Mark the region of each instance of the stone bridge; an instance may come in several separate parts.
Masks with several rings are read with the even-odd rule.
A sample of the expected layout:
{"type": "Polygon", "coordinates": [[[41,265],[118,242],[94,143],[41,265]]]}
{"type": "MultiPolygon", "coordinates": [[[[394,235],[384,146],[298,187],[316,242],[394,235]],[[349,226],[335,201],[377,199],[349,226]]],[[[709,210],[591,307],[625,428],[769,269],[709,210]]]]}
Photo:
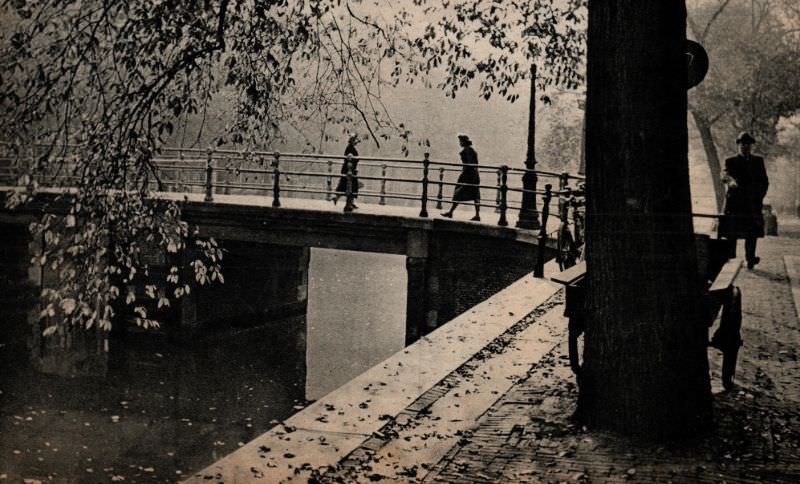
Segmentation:
{"type": "MultiPolygon", "coordinates": [[[[199,288],[183,299],[176,316],[182,336],[195,335],[224,321],[241,320],[251,316],[263,321],[263,315],[279,317],[287,313],[305,311],[310,248],[340,249],[402,255],[406,257],[407,280],[406,341],[410,343],[499,291],[535,268],[538,254],[539,231],[455,219],[420,217],[414,207],[361,204],[358,212],[342,212],[329,201],[285,198],[280,208],[273,207],[270,198],[257,195],[216,195],[211,203],[200,193],[155,192],[153,198],[173,200],[181,204],[183,220],[198,228],[200,237],[214,237],[226,251],[223,267],[225,284],[199,288]]],[[[41,214],[44,205],[40,202],[53,196],[43,192],[37,203],[12,211],[3,208],[0,212],[0,225],[27,224],[41,214]]],[[[556,241],[548,236],[545,240],[545,259],[554,258],[556,241]]],[[[153,265],[165,264],[155,253],[153,265]]]]}
{"type": "MultiPolygon", "coordinates": [[[[481,176],[475,208],[481,208],[482,221],[468,221],[462,211],[452,219],[437,216],[459,183],[455,180],[462,164],[432,160],[427,152],[422,159],[365,157],[358,159],[336,155],[164,148],[152,162],[154,173],[147,186],[152,198],[179,202],[184,220],[199,228],[200,236],[215,238],[227,251],[223,265],[226,284],[194,291],[170,317],[179,321],[180,334],[191,335],[222,320],[248,320],[248,313],[261,318],[305,310],[310,248],[340,249],[402,255],[406,257],[407,281],[406,341],[410,343],[534,270],[541,275],[544,260],[555,257],[557,233],[567,228],[570,200],[584,178],[580,176],[492,164],[475,165],[481,176]],[[339,177],[345,178],[347,188],[338,206],[331,202],[339,177]],[[540,211],[535,206],[541,195],[540,211]]],[[[60,147],[57,157],[49,146],[17,147],[0,142],[0,191],[24,190],[24,179],[37,181],[38,203],[70,190],[79,177],[81,149],[75,146],[60,147]],[[34,157],[48,156],[50,172],[29,174],[34,157]]],[[[41,214],[43,204],[36,203],[19,211],[0,210],[0,223],[26,223],[41,214]]],[[[153,254],[151,266],[166,266],[163,255],[153,254]]]]}

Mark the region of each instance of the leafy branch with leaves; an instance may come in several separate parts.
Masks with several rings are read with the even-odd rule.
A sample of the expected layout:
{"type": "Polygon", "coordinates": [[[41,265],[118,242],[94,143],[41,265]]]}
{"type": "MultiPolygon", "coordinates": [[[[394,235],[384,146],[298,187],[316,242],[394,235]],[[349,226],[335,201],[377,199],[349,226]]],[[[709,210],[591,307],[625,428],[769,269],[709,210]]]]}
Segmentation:
{"type": "Polygon", "coordinates": [[[7,196],[7,207],[21,207],[49,189],[60,194],[53,203],[60,206],[30,227],[36,239],[44,242],[35,259],[57,274],[58,281],[42,293],[43,315],[53,323],[109,329],[116,315],[133,314],[132,320],[147,327],[158,323],[149,306],[164,307],[192,290],[191,285],[222,281],[222,251],[215,241],[196,238],[196,230],[181,220],[181,203],[154,199],[152,189],[161,186],[161,175],[152,160],[173,135],[181,118],[206,116],[210,100],[223,94],[233,102],[234,118],[214,144],[232,144],[244,149],[267,146],[290,130],[308,137],[339,126],[360,126],[377,143],[394,135],[406,141],[411,135],[402,122],[396,122],[382,100],[382,93],[400,83],[442,77],[436,86],[450,96],[478,81],[483,98],[499,95],[512,102],[518,97],[512,88],[528,75],[530,62],[540,63],[540,85],[573,88],[582,83],[585,48],[585,0],[568,0],[564,2],[475,0],[431,2],[419,0],[399,5],[367,0],[302,2],[281,0],[212,0],[177,2],[166,0],[4,0],[0,12],[4,26],[0,31],[0,110],[0,135],[16,160],[16,184],[26,187],[7,196]],[[154,281],[148,253],[161,252],[169,268],[161,280],[154,281]]]}

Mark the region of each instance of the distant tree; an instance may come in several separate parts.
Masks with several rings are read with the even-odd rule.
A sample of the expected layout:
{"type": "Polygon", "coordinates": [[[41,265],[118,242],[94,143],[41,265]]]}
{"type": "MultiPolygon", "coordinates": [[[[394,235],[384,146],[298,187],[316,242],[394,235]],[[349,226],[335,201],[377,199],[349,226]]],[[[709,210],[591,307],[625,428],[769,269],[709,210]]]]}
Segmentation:
{"type": "Polygon", "coordinates": [[[591,426],[656,438],[693,435],[707,428],[711,420],[711,400],[707,356],[707,328],[700,317],[700,293],[692,225],[687,152],[685,34],[685,2],[654,0],[620,0],[613,2],[589,1],[586,143],[587,207],[587,288],[584,363],[580,376],[578,414],[591,426]]]}
{"type": "Polygon", "coordinates": [[[688,17],[689,33],[709,50],[710,70],[706,79],[690,93],[689,110],[701,137],[712,178],[718,209],[722,206],[724,191],[720,178],[721,168],[719,150],[733,150],[732,144],[737,131],[748,130],[759,140],[759,150],[768,153],[776,150],[776,137],[778,121],[800,109],[800,20],[797,3],[786,0],[696,0],[688,17]]]}
{"type": "Polygon", "coordinates": [[[778,210],[791,213],[796,215],[800,214],[800,111],[793,116],[782,118],[778,125],[777,140],[782,152],[773,162],[768,165],[770,178],[769,201],[778,210]]]}
{"type": "MultiPolygon", "coordinates": [[[[38,259],[59,274],[60,284],[45,294],[45,316],[58,323],[108,328],[121,301],[134,305],[140,324],[151,324],[152,315],[124,287],[149,282],[144,252],[149,245],[172,255],[185,249],[194,231],[180,220],[180,204],[165,202],[156,205],[147,200],[152,184],[160,185],[160,174],[151,161],[183,117],[204,114],[212,100],[222,92],[231,101],[234,119],[215,143],[250,147],[266,145],[288,126],[301,132],[309,125],[358,124],[378,143],[383,137],[410,135],[401,123],[395,123],[381,102],[381,89],[397,83],[423,81],[438,68],[446,73],[439,87],[452,96],[475,79],[484,97],[499,95],[515,100],[511,87],[528,73],[528,62],[539,61],[542,85],[575,86],[581,79],[583,0],[507,2],[480,0],[431,2],[420,0],[392,10],[381,2],[364,0],[303,2],[216,0],[172,2],[149,0],[7,0],[2,2],[0,105],[0,140],[11,142],[21,163],[19,180],[35,193],[39,184],[59,172],[73,189],[65,216],[47,215],[31,229],[48,243],[38,259]],[[27,146],[41,144],[33,162],[24,164],[27,146]]],[[[198,255],[188,277],[177,267],[170,268],[166,284],[147,284],[148,298],[161,306],[191,289],[189,283],[220,280],[220,251],[213,240],[194,240],[198,255]]],[[[7,201],[11,206],[27,201],[30,192],[18,192],[7,201]]]]}
{"type": "Polygon", "coordinates": [[[583,141],[583,112],[579,107],[578,101],[584,98],[583,93],[572,93],[556,94],[549,96],[551,102],[537,110],[537,143],[536,148],[538,165],[541,169],[551,171],[564,171],[574,173],[578,172],[580,168],[581,153],[583,141]]]}

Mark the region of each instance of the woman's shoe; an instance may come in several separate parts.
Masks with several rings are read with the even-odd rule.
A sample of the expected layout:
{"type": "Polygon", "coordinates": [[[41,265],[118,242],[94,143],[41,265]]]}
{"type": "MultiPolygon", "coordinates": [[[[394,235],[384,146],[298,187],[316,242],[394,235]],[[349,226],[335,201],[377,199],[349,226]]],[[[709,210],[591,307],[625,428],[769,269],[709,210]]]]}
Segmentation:
{"type": "Polygon", "coordinates": [[[469,220],[473,221],[479,221],[481,220],[479,215],[476,215],[469,220]]]}
{"type": "Polygon", "coordinates": [[[453,214],[450,212],[445,212],[441,213],[441,215],[442,217],[451,218],[453,217],[453,214]]]}

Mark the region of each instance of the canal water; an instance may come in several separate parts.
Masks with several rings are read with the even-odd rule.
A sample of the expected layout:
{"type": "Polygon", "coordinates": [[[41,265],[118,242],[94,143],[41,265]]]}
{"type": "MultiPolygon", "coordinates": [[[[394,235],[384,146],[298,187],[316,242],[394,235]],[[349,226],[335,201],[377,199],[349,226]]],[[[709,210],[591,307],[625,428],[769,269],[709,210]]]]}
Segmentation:
{"type": "Polygon", "coordinates": [[[24,478],[58,482],[174,482],[209,464],[246,443],[316,399],[402,348],[404,340],[406,292],[405,258],[401,256],[313,249],[310,256],[308,314],[270,323],[269,329],[254,328],[177,345],[159,334],[131,334],[103,377],[66,378],[39,373],[31,369],[25,331],[25,298],[19,293],[2,295],[0,353],[0,482],[22,482],[24,478]],[[273,331],[278,325],[287,331],[273,331]]]}

